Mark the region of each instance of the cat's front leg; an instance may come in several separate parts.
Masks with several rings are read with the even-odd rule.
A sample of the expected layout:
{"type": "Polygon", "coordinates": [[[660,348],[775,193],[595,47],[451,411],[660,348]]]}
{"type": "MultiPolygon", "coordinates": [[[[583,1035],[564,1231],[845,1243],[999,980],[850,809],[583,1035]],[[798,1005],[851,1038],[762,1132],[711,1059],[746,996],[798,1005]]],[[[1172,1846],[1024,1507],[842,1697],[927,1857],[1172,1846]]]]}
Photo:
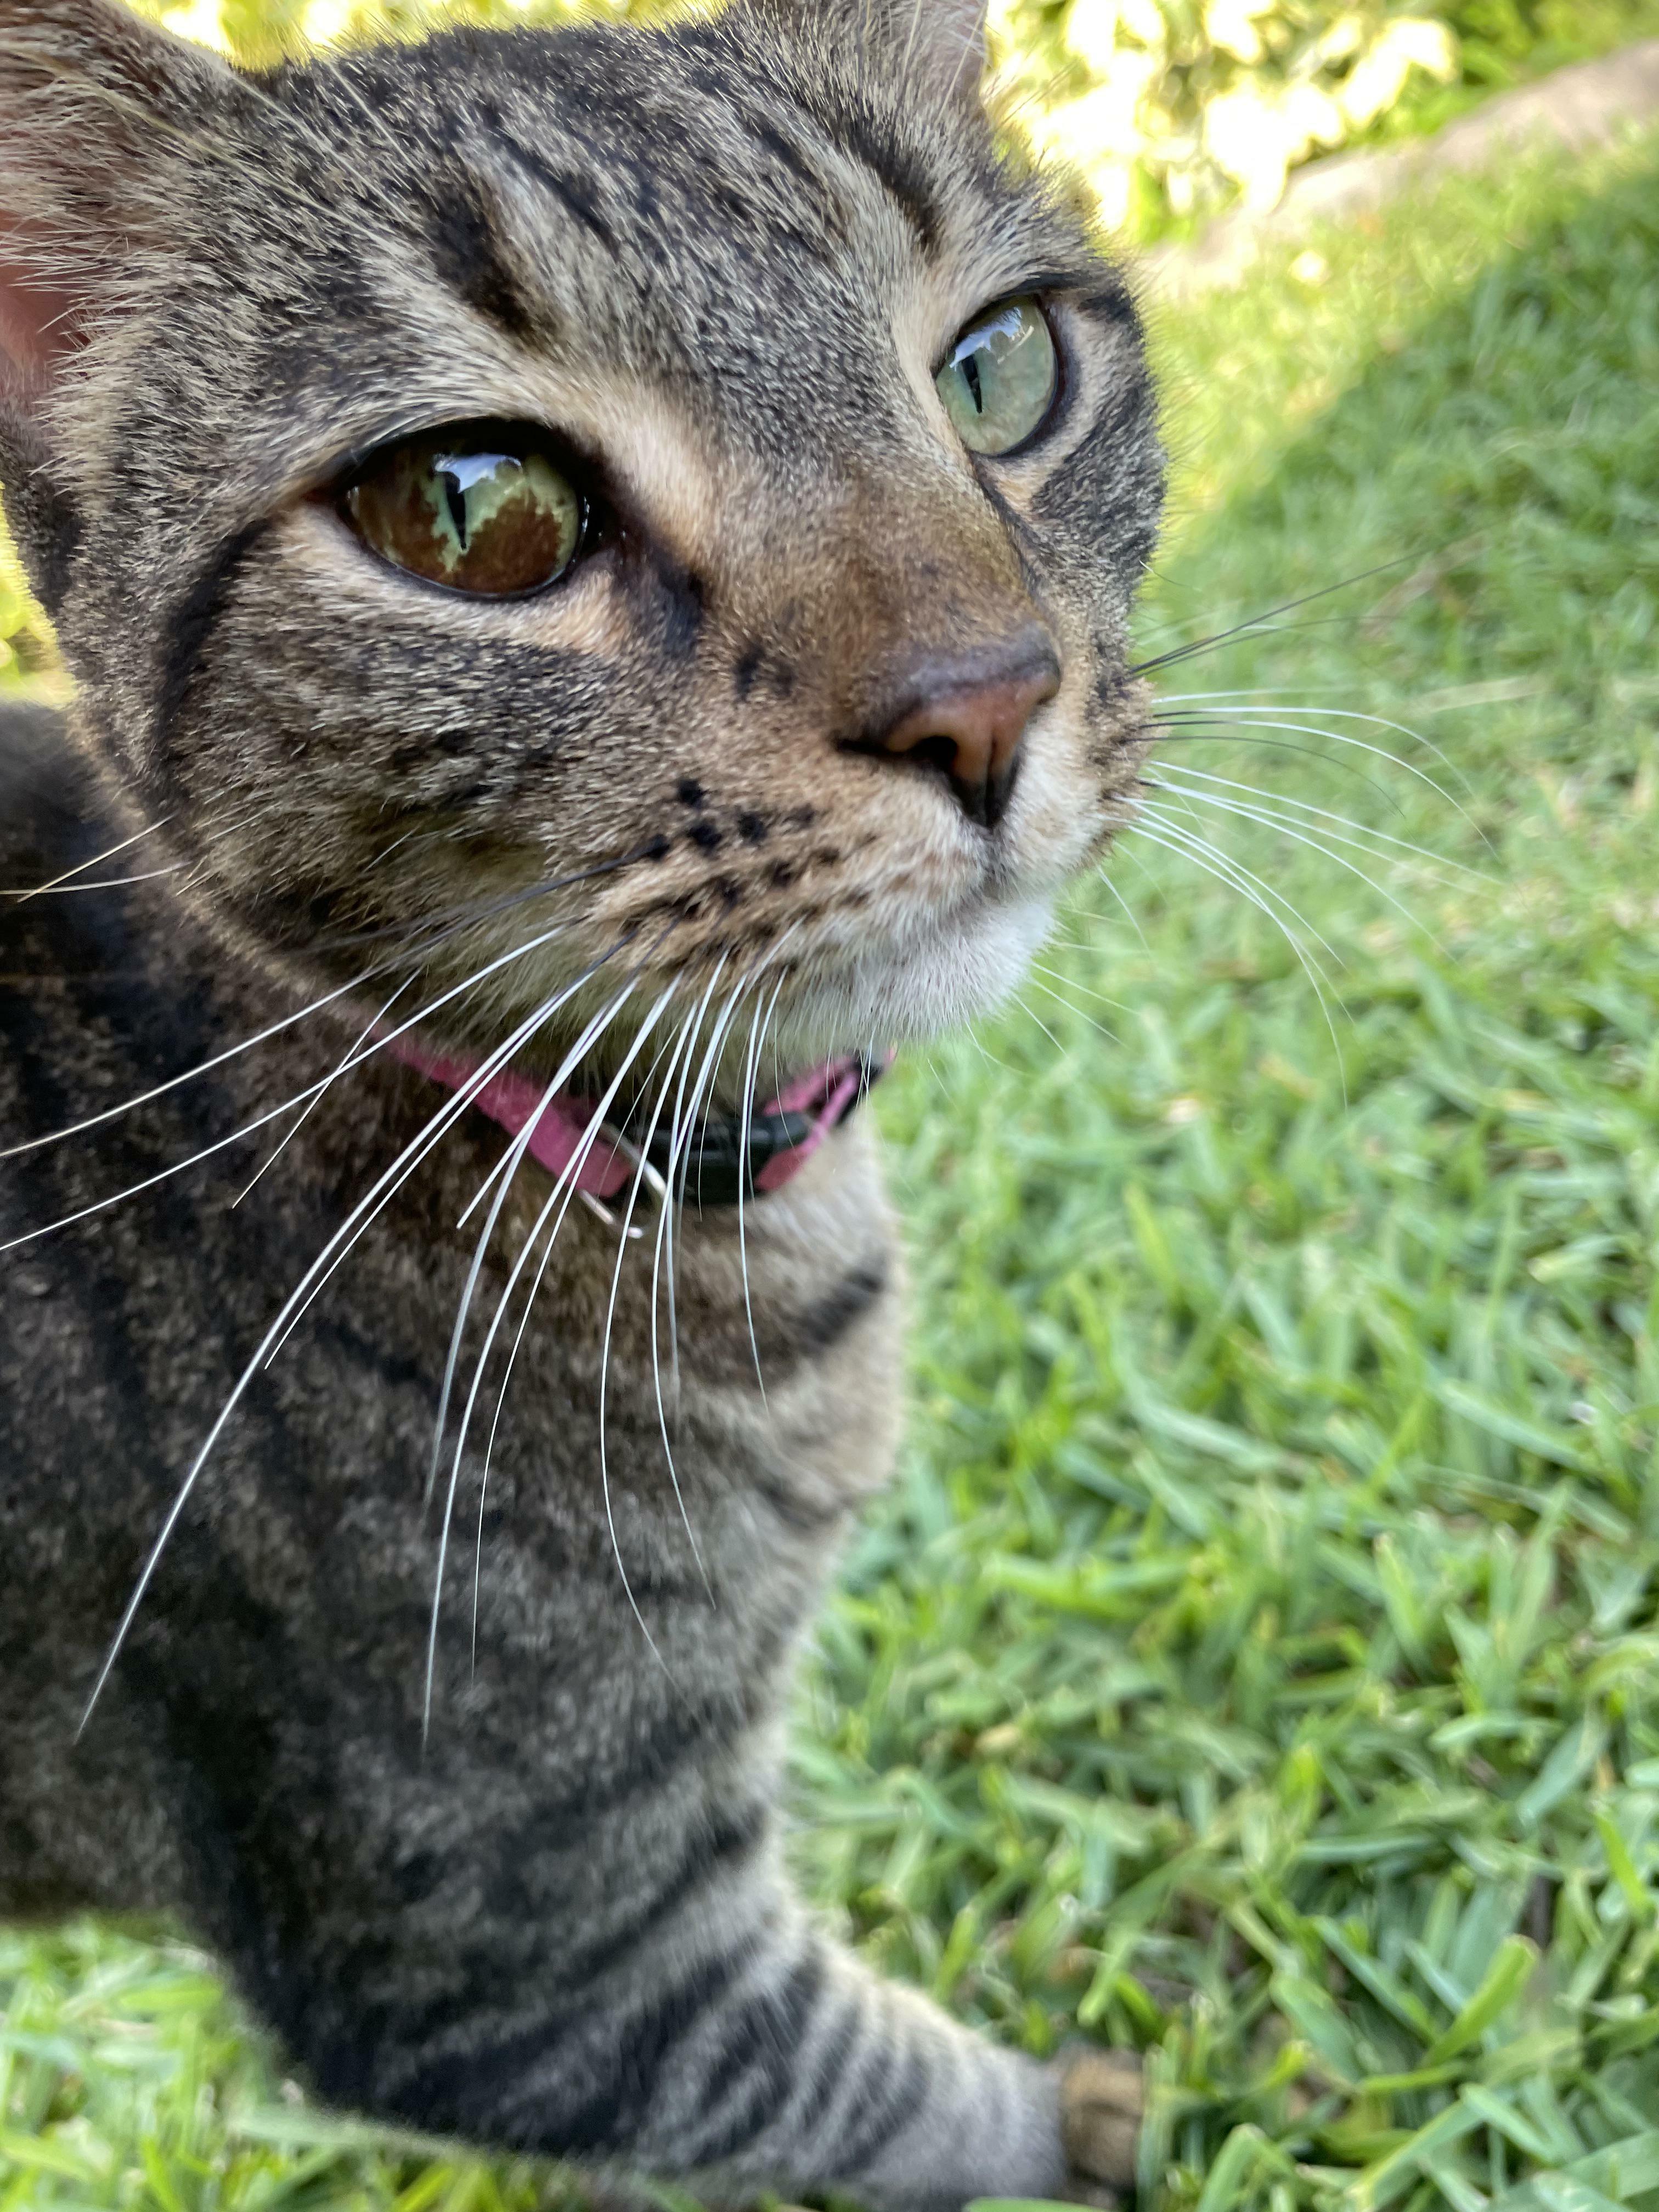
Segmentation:
{"type": "Polygon", "coordinates": [[[627,2121],[623,2156],[657,2174],[680,2173],[713,2203],[740,2203],[761,2186],[798,2194],[845,2193],[883,2212],[951,2212],[975,2197],[1046,2197],[1098,2204],[1114,2203],[1132,2185],[1140,2108],[1139,2069],[1121,2055],[1086,2051],[1052,2067],[994,2046],[951,2020],[917,1991],[881,1980],[844,1949],[821,1938],[787,1905],[738,1969],[712,1969],[718,1984],[691,2021],[665,2040],[648,2017],[613,2025],[608,2086],[604,2049],[589,2048],[598,2103],[627,2121]]]}

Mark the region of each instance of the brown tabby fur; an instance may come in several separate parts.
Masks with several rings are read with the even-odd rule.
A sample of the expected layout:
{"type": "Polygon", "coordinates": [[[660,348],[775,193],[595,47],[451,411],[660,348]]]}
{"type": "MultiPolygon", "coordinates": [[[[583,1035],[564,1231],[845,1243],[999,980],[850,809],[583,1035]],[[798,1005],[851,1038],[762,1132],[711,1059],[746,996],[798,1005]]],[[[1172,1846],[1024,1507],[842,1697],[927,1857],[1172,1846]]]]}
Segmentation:
{"type": "Polygon", "coordinates": [[[896,1262],[864,1116],[777,1195],[678,1223],[672,1322],[655,1252],[573,1208],[527,1322],[483,1492],[484,1440],[525,1279],[459,1452],[461,1405],[550,1182],[521,1164],[482,1255],[445,1424],[445,1371],[501,1132],[465,1109],[383,1204],[278,1358],[237,1383],[313,1257],[447,1100],[380,1053],[260,1132],[287,1149],[240,1204],[257,1139],[170,1172],[334,1073],[390,994],[433,1048],[486,1054],[529,1028],[516,1064],[549,1078],[592,1018],[581,1082],[659,1098],[678,1052],[693,1108],[741,1104],[761,1057],[786,1069],[931,1032],[1010,988],[1060,891],[1121,819],[1145,745],[1124,624],[1156,528],[1162,471],[1136,318],[1123,284],[1046,182],[997,155],[977,94],[981,27],[973,0],[751,0],[666,30],[452,34],[247,77],[95,0],[0,0],[0,475],[11,523],[77,685],[70,716],[0,716],[0,882],[144,880],[8,902],[0,922],[0,1242],[14,1239],[0,1322],[0,1908],[169,1905],[203,1929],[325,2096],[438,2130],[695,2178],[713,2197],[841,2187],[902,2212],[1129,2179],[1134,2083],[1097,2053],[1060,2073],[988,2046],[828,1942],[788,1892],[775,1841],[780,1717],[792,1661],[852,1511],[887,1475],[897,1413],[896,1262]],[[427,588],[369,558],[325,495],[355,454],[393,435],[479,416],[551,427],[604,489],[615,531],[544,597],[487,605],[427,588]],[[1033,625],[1054,647],[1061,688],[1032,720],[1008,811],[992,830],[968,818],[927,766],[871,748],[927,667],[957,671],[1033,625]],[[978,462],[954,440],[932,382],[941,349],[988,302],[1033,292],[1045,299],[1066,364],[1054,419],[1021,453],[978,462]]]}

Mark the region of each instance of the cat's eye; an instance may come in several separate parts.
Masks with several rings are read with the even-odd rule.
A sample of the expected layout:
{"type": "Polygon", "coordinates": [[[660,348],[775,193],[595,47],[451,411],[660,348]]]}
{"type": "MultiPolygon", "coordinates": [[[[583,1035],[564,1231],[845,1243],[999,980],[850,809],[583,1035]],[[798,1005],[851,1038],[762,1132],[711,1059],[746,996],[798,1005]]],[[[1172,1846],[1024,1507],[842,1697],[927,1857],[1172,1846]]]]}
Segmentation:
{"type": "Polygon", "coordinates": [[[1026,298],[1003,301],[980,317],[958,337],[935,380],[948,416],[970,452],[993,456],[1008,453],[1030,438],[1046,420],[1053,406],[1059,385],[1058,356],[1048,321],[1036,301],[1026,298]]]}
{"type": "Polygon", "coordinates": [[[567,570],[581,546],[586,520],[582,495],[532,428],[482,424],[460,426],[382,448],[357,471],[344,491],[341,511],[363,543],[388,562],[428,581],[478,596],[513,597],[545,588],[567,570]]]}

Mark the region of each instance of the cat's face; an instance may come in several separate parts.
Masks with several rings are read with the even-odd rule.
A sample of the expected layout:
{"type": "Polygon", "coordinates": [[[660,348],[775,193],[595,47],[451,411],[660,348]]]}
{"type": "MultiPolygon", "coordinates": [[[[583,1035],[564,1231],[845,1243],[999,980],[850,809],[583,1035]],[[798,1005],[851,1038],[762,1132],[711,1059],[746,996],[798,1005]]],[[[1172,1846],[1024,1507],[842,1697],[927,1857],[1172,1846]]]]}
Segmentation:
{"type": "Polygon", "coordinates": [[[0,3],[0,291],[9,291],[11,374],[0,441],[8,505],[55,617],[95,741],[199,866],[196,896],[268,947],[342,973],[463,912],[470,926],[433,942],[427,971],[442,983],[540,939],[452,1010],[450,1027],[493,1036],[592,961],[692,994],[763,976],[789,1059],[902,1038],[976,1011],[1015,980],[1061,889],[1121,820],[1143,749],[1137,688],[1124,675],[1125,617],[1157,524],[1162,470],[1139,331],[1124,288],[1049,194],[1000,166],[969,80],[975,9],[956,0],[759,3],[666,32],[459,34],[248,82],[91,5],[0,3]]]}

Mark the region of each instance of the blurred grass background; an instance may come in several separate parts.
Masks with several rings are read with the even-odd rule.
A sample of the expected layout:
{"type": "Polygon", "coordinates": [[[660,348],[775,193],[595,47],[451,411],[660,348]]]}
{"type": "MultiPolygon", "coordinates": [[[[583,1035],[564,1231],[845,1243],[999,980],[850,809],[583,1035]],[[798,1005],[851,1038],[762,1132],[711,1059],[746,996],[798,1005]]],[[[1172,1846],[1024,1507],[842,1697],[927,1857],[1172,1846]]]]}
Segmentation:
{"type": "MultiPolygon", "coordinates": [[[[1154,2091],[1141,2177],[1147,2211],[1586,2212],[1659,2203],[1659,140],[1449,184],[1297,253],[1270,253],[1245,288],[1153,314],[1178,462],[1174,521],[1141,623],[1148,653],[1165,653],[1348,577],[1364,580],[1160,672],[1170,724],[1148,811],[1006,1018],[901,1069],[879,1096],[918,1275],[914,1420],[901,1483],[852,1556],[800,1701],[796,1856],[809,1888],[876,1960],[1038,2051],[1079,2029],[1143,2048],[1154,2091]]],[[[307,2107],[198,1957],[164,1930],[0,1931],[0,2207],[485,2212],[565,2201],[559,2179],[338,2124],[307,2107]]],[[[10,632],[22,663],[44,650],[15,601],[10,632]]]]}

